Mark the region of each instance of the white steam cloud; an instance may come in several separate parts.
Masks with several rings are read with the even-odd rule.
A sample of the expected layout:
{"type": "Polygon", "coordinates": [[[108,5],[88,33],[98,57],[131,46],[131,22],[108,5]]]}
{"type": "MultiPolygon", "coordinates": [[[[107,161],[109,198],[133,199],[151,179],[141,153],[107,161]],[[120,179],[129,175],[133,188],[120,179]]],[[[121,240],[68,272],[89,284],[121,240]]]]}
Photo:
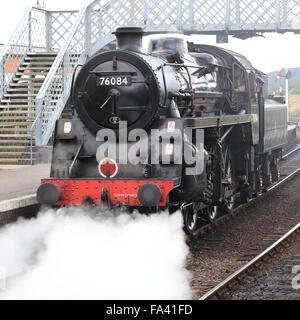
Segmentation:
{"type": "Polygon", "coordinates": [[[40,213],[38,217],[30,220],[22,220],[0,229],[0,266],[2,273],[6,273],[5,291],[3,284],[4,278],[0,287],[0,299],[190,299],[191,295],[189,284],[190,276],[185,267],[186,258],[188,251],[182,227],[182,220],[180,212],[170,215],[166,213],[147,216],[136,214],[131,215],[123,214],[114,217],[110,214],[93,215],[87,214],[88,210],[69,208],[70,209],[48,210],[40,213]]]}

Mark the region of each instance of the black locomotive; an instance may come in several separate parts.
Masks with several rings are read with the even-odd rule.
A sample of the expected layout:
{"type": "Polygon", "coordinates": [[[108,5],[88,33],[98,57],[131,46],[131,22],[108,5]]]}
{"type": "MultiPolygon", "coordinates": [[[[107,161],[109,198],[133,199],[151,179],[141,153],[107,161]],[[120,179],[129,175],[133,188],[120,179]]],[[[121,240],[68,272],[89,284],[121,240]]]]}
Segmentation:
{"type": "Polygon", "coordinates": [[[73,111],[73,117],[62,116],[56,126],[50,179],[44,179],[37,193],[38,201],[43,204],[55,206],[91,204],[96,205],[103,204],[111,208],[139,209],[139,211],[148,212],[167,209],[171,212],[181,210],[184,217],[186,231],[192,233],[196,230],[200,220],[204,218],[212,221],[222,214],[230,211],[237,205],[267,189],[271,182],[279,178],[277,163],[281,156],[287,133],[287,106],[264,98],[264,74],[253,67],[246,58],[234,52],[213,46],[188,43],[179,36],[157,36],[150,41],[147,53],[143,52],[143,30],[139,28],[120,28],[115,32],[118,49],[96,53],[78,72],[66,110],[71,107],[73,111]],[[108,129],[116,134],[116,153],[99,156],[98,149],[108,142],[97,138],[99,133],[108,129]],[[175,130],[184,144],[178,144],[197,160],[196,164],[188,162],[175,144],[175,130]],[[144,129],[147,134],[139,138],[139,148],[134,147],[137,141],[127,138],[137,129],[144,129]],[[130,149],[139,161],[133,163],[119,160],[130,149]],[[162,136],[153,142],[152,129],[159,130],[169,136],[166,145],[162,136]],[[159,150],[158,161],[153,164],[152,157],[153,150],[159,150]],[[186,175],[187,170],[195,168],[200,161],[199,168],[186,175]],[[121,128],[121,123],[127,123],[127,128],[121,128]],[[170,162],[163,161],[166,154],[170,162]],[[146,153],[141,151],[145,145],[146,153]]]}

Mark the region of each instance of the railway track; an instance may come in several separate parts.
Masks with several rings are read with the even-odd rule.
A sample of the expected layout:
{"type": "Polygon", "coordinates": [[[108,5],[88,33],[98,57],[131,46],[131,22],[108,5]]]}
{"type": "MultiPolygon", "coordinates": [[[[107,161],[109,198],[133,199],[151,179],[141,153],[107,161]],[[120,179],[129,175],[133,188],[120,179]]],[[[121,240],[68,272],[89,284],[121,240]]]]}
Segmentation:
{"type": "Polygon", "coordinates": [[[298,145],[291,151],[286,154],[281,162],[281,172],[283,172],[281,179],[275,184],[269,188],[268,192],[262,194],[239,207],[230,214],[221,217],[213,223],[202,226],[192,241],[188,241],[191,253],[187,263],[187,268],[192,272],[193,276],[191,284],[194,295],[194,299],[199,299],[221,283],[231,274],[245,266],[250,261],[258,256],[286,233],[300,221],[300,201],[297,190],[300,186],[300,180],[299,176],[300,170],[299,166],[300,160],[300,149],[298,145]],[[295,214],[291,209],[295,210],[295,214]]]}
{"type": "MultiPolygon", "coordinates": [[[[201,295],[200,300],[214,300],[219,299],[229,294],[234,287],[241,284],[249,274],[252,274],[254,270],[258,269],[266,263],[270,261],[274,256],[281,252],[296,239],[299,239],[300,231],[300,223],[299,223],[291,229],[278,240],[254,258],[217,285],[202,296],[201,295]]],[[[252,202],[263,199],[266,195],[270,195],[270,192],[277,190],[300,173],[300,167],[274,185],[269,188],[268,193],[261,195],[257,198],[252,199],[250,203],[241,207],[232,214],[233,217],[238,214],[240,209],[241,210],[252,202]]],[[[201,234],[205,234],[209,229],[214,228],[221,224],[226,222],[230,217],[223,216],[217,221],[217,226],[205,226],[200,231],[201,234]]],[[[297,147],[283,156],[283,159],[287,159],[291,155],[300,150],[300,146],[297,147]]]]}
{"type": "Polygon", "coordinates": [[[282,156],[282,160],[286,159],[293,154],[299,150],[300,150],[300,145],[295,146],[292,150],[291,150],[286,153],[282,156]]]}
{"type": "Polygon", "coordinates": [[[273,256],[279,252],[283,251],[289,244],[299,237],[300,233],[300,223],[299,223],[277,241],[264,251],[241,268],[235,272],[208,292],[201,297],[200,300],[210,300],[217,299],[221,297],[232,290],[235,286],[239,284],[246,278],[248,274],[259,268],[263,265],[268,261],[272,259],[273,256]]]}
{"type": "Polygon", "coordinates": [[[281,248],[272,254],[272,257],[267,257],[260,267],[247,272],[247,277],[238,284],[233,287],[226,294],[226,292],[218,299],[227,300],[300,300],[300,281],[299,277],[300,265],[299,245],[300,241],[300,235],[298,231],[298,234],[281,248]]]}

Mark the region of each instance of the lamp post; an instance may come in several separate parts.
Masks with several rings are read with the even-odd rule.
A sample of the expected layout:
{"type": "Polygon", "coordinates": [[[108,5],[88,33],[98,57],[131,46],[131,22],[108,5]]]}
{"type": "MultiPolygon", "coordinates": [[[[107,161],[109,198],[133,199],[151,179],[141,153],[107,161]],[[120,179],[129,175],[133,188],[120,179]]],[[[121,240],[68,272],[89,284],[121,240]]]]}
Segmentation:
{"type": "Polygon", "coordinates": [[[274,81],[277,82],[278,82],[280,78],[285,78],[285,103],[287,107],[287,123],[289,120],[289,78],[291,75],[291,71],[289,70],[285,71],[287,70],[284,68],[282,68],[279,73],[276,77],[274,81]],[[284,74],[285,72],[285,76],[284,74]]]}
{"type": "Polygon", "coordinates": [[[287,107],[287,122],[289,122],[289,84],[288,73],[287,71],[285,78],[285,103],[287,107]]]}

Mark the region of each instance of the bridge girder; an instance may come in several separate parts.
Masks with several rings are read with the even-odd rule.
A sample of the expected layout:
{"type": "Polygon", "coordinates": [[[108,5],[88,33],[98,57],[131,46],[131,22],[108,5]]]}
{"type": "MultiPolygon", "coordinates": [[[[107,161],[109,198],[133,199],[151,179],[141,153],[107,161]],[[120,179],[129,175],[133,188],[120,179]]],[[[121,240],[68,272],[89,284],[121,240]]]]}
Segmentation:
{"type": "Polygon", "coordinates": [[[278,33],[291,32],[300,33],[300,2],[296,0],[200,0],[116,0],[106,1],[96,0],[88,7],[91,13],[90,19],[92,36],[95,38],[104,38],[114,29],[119,26],[126,26],[131,25],[144,27],[146,32],[180,32],[186,34],[211,34],[218,35],[217,40],[226,40],[228,35],[234,35],[241,38],[251,37],[261,33],[270,32],[280,32],[278,33]],[[102,37],[96,34],[101,33],[102,37]]]}

